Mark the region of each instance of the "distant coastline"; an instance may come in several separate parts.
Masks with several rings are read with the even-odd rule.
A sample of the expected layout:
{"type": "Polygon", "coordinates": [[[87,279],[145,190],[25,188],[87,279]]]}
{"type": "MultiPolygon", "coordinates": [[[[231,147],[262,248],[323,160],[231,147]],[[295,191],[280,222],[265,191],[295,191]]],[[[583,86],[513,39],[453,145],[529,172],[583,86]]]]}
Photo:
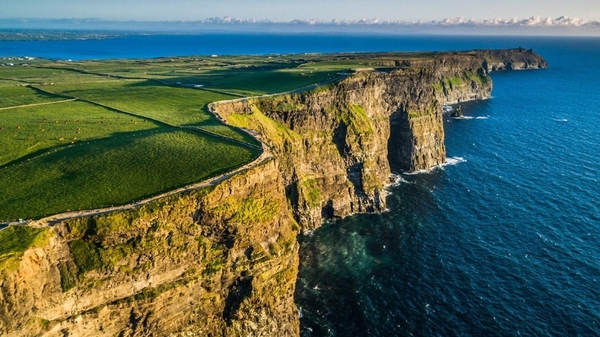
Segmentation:
{"type": "MultiPolygon", "coordinates": [[[[471,36],[427,35],[322,34],[242,33],[169,34],[165,33],[145,33],[141,35],[124,32],[118,33],[104,32],[104,38],[84,39],[36,40],[21,41],[11,40],[0,40],[0,58],[27,56],[55,60],[74,60],[137,59],[186,56],[239,55],[245,54],[256,55],[322,53],[345,52],[418,51],[437,51],[510,48],[520,45],[530,45],[541,42],[566,44],[578,39],[593,39],[589,37],[538,37],[516,36],[471,36]]],[[[1,60],[0,64],[10,63],[10,60],[1,60]]]]}
{"type": "Polygon", "coordinates": [[[69,40],[98,40],[109,39],[119,37],[126,35],[125,33],[98,31],[61,30],[17,29],[7,29],[5,30],[0,30],[0,41],[46,41],[69,40]]]}

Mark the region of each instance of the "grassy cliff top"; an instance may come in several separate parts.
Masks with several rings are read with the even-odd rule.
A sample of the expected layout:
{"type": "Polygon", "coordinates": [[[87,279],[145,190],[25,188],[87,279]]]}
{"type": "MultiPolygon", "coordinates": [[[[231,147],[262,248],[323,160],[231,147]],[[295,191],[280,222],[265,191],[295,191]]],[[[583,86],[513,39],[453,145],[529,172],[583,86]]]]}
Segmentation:
{"type": "Polygon", "coordinates": [[[73,62],[38,59],[4,58],[0,60],[0,216],[0,222],[33,218],[69,210],[88,209],[125,203],[198,181],[245,164],[258,155],[258,142],[252,137],[238,129],[224,124],[209,112],[208,103],[223,100],[277,93],[306,91],[324,87],[357,72],[384,71],[414,67],[427,61],[445,57],[514,60],[531,57],[531,51],[514,49],[502,51],[483,51],[452,53],[361,53],[199,57],[179,57],[132,60],[81,61],[73,62]]]}

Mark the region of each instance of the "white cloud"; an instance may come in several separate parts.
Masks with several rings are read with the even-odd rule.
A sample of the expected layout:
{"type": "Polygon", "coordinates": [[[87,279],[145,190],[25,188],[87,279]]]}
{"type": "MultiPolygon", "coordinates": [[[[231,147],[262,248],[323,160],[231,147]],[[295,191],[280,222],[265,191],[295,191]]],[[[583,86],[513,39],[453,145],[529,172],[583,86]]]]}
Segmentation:
{"type": "Polygon", "coordinates": [[[287,22],[283,21],[245,19],[234,18],[226,16],[221,18],[217,17],[202,20],[206,23],[216,23],[220,24],[235,23],[287,23],[313,25],[376,25],[425,26],[483,26],[500,27],[504,26],[521,27],[596,27],[600,26],[600,21],[591,21],[574,17],[562,16],[555,18],[535,16],[523,19],[515,18],[504,19],[500,18],[478,20],[461,17],[448,18],[438,21],[411,21],[389,20],[382,20],[377,18],[354,20],[346,20],[334,19],[330,21],[324,21],[316,19],[299,19],[287,22]]]}

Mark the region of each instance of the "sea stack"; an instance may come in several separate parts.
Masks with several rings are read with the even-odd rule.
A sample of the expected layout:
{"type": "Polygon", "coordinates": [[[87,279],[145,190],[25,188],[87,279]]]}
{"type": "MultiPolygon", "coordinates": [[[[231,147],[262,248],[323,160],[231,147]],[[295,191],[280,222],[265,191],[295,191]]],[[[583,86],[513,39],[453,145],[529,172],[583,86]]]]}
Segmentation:
{"type": "Polygon", "coordinates": [[[463,113],[462,112],[462,107],[459,105],[452,113],[452,117],[456,118],[460,118],[464,117],[463,113]]]}

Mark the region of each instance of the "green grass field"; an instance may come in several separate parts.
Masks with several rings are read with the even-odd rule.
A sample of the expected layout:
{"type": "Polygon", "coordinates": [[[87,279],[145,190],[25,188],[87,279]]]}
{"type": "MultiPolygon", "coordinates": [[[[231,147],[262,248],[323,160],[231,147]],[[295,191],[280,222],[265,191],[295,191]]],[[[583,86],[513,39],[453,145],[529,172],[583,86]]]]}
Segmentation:
{"type": "MultiPolygon", "coordinates": [[[[177,86],[168,86],[152,80],[124,79],[66,69],[57,69],[71,64],[38,60],[34,65],[42,67],[0,67],[0,196],[0,222],[36,218],[70,210],[90,209],[127,203],[206,179],[247,163],[258,155],[258,150],[199,132],[181,129],[180,126],[193,126],[235,140],[258,146],[256,140],[238,129],[220,123],[207,109],[207,103],[235,97],[229,95],[177,86]]],[[[130,62],[107,61],[95,63],[108,69],[118,65],[126,68],[130,62]]],[[[132,72],[138,75],[139,70],[132,66],[132,72]]]]}
{"type": "Polygon", "coordinates": [[[37,92],[30,88],[16,85],[14,82],[6,82],[4,83],[0,83],[0,109],[10,107],[23,105],[45,103],[59,101],[61,100],[61,98],[37,92]]]}
{"type": "Polygon", "coordinates": [[[226,95],[187,88],[169,87],[158,83],[139,81],[124,80],[118,81],[95,83],[88,83],[80,85],[66,84],[59,84],[47,89],[59,93],[82,98],[107,105],[114,108],[144,116],[177,126],[188,125],[198,125],[213,118],[210,114],[203,112],[203,108],[209,103],[215,101],[236,98],[226,95]]]}
{"type": "Polygon", "coordinates": [[[7,220],[36,218],[70,210],[89,209],[122,204],[187,185],[230,170],[253,159],[259,152],[192,131],[179,131],[149,130],[124,133],[113,138],[80,143],[71,147],[62,148],[31,160],[0,169],[0,219],[7,220]]]}
{"type": "MultiPolygon", "coordinates": [[[[390,69],[399,66],[398,60],[431,57],[427,54],[392,55],[386,54],[298,55],[193,57],[179,57],[142,60],[118,60],[73,62],[34,60],[27,66],[0,66],[0,222],[21,218],[30,219],[72,210],[96,208],[127,203],[196,182],[243,165],[258,155],[257,141],[239,129],[220,123],[207,109],[208,103],[240,97],[290,91],[341,78],[339,73],[354,69],[390,69]],[[221,138],[182,128],[193,127],[216,134],[221,138]]],[[[267,136],[276,138],[295,137],[275,122],[259,114],[267,136]]],[[[239,116],[240,120],[231,120],[241,126],[257,122],[246,116],[239,116]]]]}
{"type": "Polygon", "coordinates": [[[214,116],[207,111],[207,105],[211,102],[235,98],[231,96],[213,92],[183,87],[171,87],[152,81],[123,80],[119,81],[96,83],[89,83],[81,85],[61,84],[48,89],[60,94],[77,97],[108,106],[112,108],[171,125],[176,126],[195,126],[236,140],[258,145],[255,139],[237,129],[218,122],[214,116]]]}
{"type": "Polygon", "coordinates": [[[3,110],[0,111],[0,167],[10,162],[49,150],[54,148],[96,139],[106,138],[120,133],[155,129],[162,127],[146,119],[120,114],[110,110],[82,102],[72,101],[61,103],[3,110]]]}
{"type": "Polygon", "coordinates": [[[108,80],[108,75],[127,77],[131,79],[158,79],[173,85],[181,84],[186,85],[200,84],[210,89],[214,89],[246,96],[258,95],[288,91],[323,81],[336,76],[340,69],[347,68],[345,64],[341,66],[336,66],[332,63],[326,67],[299,68],[303,62],[289,58],[277,58],[273,59],[258,57],[224,57],[203,59],[197,58],[177,58],[131,61],[91,62],[62,63],[54,66],[65,68],[65,70],[53,69],[54,72],[71,71],[74,75],[81,71],[95,74],[108,80]],[[76,68],[78,72],[72,71],[76,68]]]}

